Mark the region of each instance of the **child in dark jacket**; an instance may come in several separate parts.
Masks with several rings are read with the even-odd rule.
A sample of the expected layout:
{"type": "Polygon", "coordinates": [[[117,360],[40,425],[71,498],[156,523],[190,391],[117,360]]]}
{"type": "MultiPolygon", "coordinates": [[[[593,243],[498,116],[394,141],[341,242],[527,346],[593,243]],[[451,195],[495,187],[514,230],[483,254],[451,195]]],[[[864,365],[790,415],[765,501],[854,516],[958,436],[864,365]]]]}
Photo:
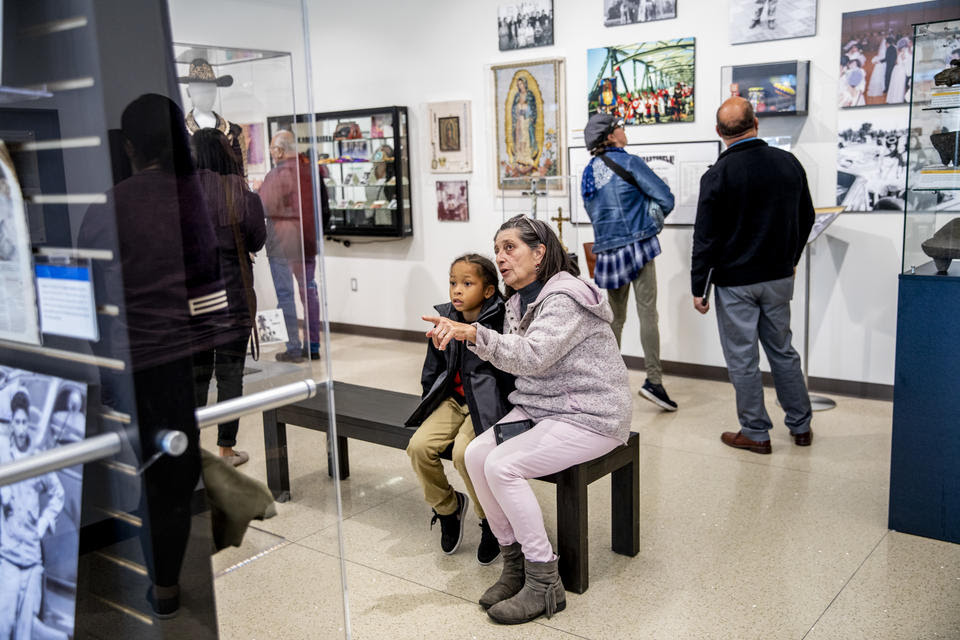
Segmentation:
{"type": "MultiPolygon", "coordinates": [[[[432,506],[434,514],[430,527],[439,520],[441,527],[441,548],[445,554],[452,554],[459,548],[463,535],[463,519],[471,497],[482,531],[477,557],[483,566],[492,563],[500,554],[499,544],[488,525],[465,467],[464,450],[475,437],[491,427],[512,409],[506,397],[514,388],[514,377],[497,369],[471,352],[460,342],[452,343],[442,352],[429,342],[422,375],[423,396],[421,402],[406,423],[407,427],[418,427],[407,448],[414,469],[423,487],[425,500],[432,506]],[[469,498],[451,487],[444,472],[440,455],[452,444],[452,462],[464,481],[469,498]]],[[[454,260],[450,268],[450,302],[435,306],[438,314],[458,322],[475,323],[502,332],[505,306],[499,290],[496,266],[488,259],[476,254],[467,254],[454,260]]]]}

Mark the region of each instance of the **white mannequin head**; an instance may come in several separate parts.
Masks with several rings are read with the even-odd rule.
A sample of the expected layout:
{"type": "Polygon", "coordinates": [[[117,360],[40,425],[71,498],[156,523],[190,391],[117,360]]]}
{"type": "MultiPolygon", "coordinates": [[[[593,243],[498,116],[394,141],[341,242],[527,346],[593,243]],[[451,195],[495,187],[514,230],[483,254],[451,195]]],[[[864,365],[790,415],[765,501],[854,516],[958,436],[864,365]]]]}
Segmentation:
{"type": "Polygon", "coordinates": [[[216,84],[211,82],[199,82],[193,81],[188,83],[187,93],[191,100],[194,109],[201,112],[211,112],[218,96],[218,88],[216,84]]]}

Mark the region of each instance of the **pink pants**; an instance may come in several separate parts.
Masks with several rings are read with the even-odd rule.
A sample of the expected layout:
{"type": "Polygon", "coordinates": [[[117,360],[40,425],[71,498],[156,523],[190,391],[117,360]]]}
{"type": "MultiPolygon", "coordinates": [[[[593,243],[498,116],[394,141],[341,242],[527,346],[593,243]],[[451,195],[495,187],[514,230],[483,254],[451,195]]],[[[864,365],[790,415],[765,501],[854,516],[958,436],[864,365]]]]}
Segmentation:
{"type": "MultiPolygon", "coordinates": [[[[556,558],[547,536],[540,507],[527,480],[561,471],[576,464],[591,460],[605,454],[621,444],[617,439],[562,422],[546,419],[538,422],[534,428],[497,446],[493,427],[476,437],[466,448],[465,459],[468,472],[491,529],[501,545],[506,546],[519,541],[526,559],[533,562],[548,562],[556,558]]],[[[521,409],[515,407],[501,422],[519,421],[529,418],[521,409]]]]}

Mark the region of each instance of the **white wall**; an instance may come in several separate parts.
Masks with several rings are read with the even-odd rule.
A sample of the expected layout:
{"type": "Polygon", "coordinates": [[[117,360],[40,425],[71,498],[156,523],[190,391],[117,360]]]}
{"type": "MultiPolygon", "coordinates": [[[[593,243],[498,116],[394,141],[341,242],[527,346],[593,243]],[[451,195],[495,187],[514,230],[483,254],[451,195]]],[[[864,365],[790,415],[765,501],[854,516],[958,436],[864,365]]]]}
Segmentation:
{"type": "MultiPolygon", "coordinates": [[[[567,137],[586,122],[586,50],[597,46],[696,36],[696,121],[629,129],[630,142],[714,140],[713,115],[720,102],[720,66],[798,59],[810,59],[810,116],[761,121],[761,135],[794,134],[794,151],[807,170],[816,205],[829,206],[835,201],[837,111],[836,102],[841,13],[891,5],[893,0],[820,0],[815,37],[729,46],[726,0],[678,0],[678,19],[611,28],[602,25],[602,0],[554,0],[556,46],[500,53],[496,28],[497,6],[507,0],[376,0],[367,3],[315,0],[308,5],[317,111],[396,105],[410,107],[411,166],[414,213],[414,237],[398,241],[345,247],[325,242],[330,321],[404,329],[425,328],[418,316],[446,298],[446,269],[452,257],[469,249],[491,254],[492,236],[502,219],[494,187],[490,65],[549,57],[565,57],[567,137]],[[426,102],[470,99],[473,115],[474,171],[461,177],[469,180],[471,219],[468,223],[439,223],[436,219],[435,180],[461,176],[429,173],[429,134],[425,127],[426,102]],[[349,279],[357,278],[358,292],[350,292],[349,279]]],[[[892,385],[897,284],[902,242],[902,216],[894,214],[843,214],[818,243],[812,255],[810,375],[892,385]]],[[[304,78],[298,4],[288,0],[255,3],[242,0],[195,3],[171,0],[174,40],[293,51],[296,81],[304,78]]],[[[691,308],[688,272],[692,229],[668,227],[660,237],[664,252],[657,262],[660,290],[662,357],[667,360],[723,366],[713,314],[703,318],[691,308]]],[[[642,356],[635,315],[631,312],[624,334],[624,353],[642,356]]],[[[795,346],[802,346],[802,267],[794,309],[795,346]]],[[[579,242],[591,240],[589,228],[580,228],[579,242]]],[[[305,105],[303,87],[298,86],[297,105],[305,105]]]]}

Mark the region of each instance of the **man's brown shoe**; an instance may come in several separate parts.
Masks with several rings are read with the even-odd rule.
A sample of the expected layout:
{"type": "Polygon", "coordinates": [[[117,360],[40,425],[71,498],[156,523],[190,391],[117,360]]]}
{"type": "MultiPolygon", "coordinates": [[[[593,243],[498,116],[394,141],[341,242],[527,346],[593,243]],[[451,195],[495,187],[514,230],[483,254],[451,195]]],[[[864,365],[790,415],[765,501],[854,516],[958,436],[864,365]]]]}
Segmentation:
{"type": "Polygon", "coordinates": [[[722,443],[735,448],[746,449],[755,453],[764,454],[770,454],[772,450],[770,440],[761,442],[752,440],[745,436],[740,432],[723,432],[721,436],[722,443]]]}
{"type": "Polygon", "coordinates": [[[812,429],[807,432],[799,434],[793,434],[794,441],[797,446],[811,446],[813,434],[812,429]]]}

